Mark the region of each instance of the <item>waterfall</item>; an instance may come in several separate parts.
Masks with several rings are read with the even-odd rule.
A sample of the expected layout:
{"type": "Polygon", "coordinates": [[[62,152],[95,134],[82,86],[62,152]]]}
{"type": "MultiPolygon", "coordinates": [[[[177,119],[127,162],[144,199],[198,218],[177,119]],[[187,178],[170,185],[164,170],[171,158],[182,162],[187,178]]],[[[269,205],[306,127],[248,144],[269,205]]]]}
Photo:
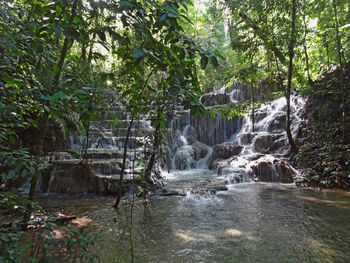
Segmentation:
{"type": "MultiPolygon", "coordinates": [[[[171,169],[180,170],[186,170],[198,168],[209,168],[213,170],[219,175],[227,179],[229,183],[234,183],[254,180],[261,181],[268,181],[288,183],[293,181],[293,177],[297,172],[290,164],[286,156],[290,147],[285,133],[286,107],[286,101],[284,97],[262,104],[254,113],[255,121],[253,126],[251,111],[243,117],[237,116],[228,121],[225,117],[218,116],[214,118],[208,115],[202,116],[189,116],[189,112],[180,112],[176,115],[182,117],[176,127],[179,131],[178,138],[174,137],[167,143],[178,142],[169,148],[172,152],[168,155],[171,159],[171,169]]],[[[228,89],[224,88],[205,94],[201,97],[201,101],[208,107],[229,103],[236,103],[240,101],[249,99],[251,95],[251,90],[240,83],[231,85],[228,89]]],[[[292,135],[297,141],[300,136],[305,100],[297,96],[291,96],[292,135]]],[[[257,94],[258,98],[262,97],[262,91],[257,94]]]]}
{"type": "MultiPolygon", "coordinates": [[[[286,101],[284,97],[265,104],[258,108],[255,114],[255,118],[254,131],[250,113],[244,117],[243,125],[241,131],[236,135],[234,140],[227,145],[225,150],[223,146],[215,148],[225,151],[236,149],[235,147],[239,147],[237,153],[227,157],[221,158],[223,153],[217,153],[218,157],[212,160],[212,167],[218,174],[223,176],[232,182],[238,182],[254,180],[268,182],[278,182],[289,183],[293,182],[293,176],[298,173],[290,164],[287,157],[289,146],[285,130],[286,108],[286,101]]],[[[293,137],[296,141],[300,137],[302,122],[303,124],[303,111],[305,103],[304,99],[296,96],[291,96],[291,108],[292,124],[291,129],[293,137]]],[[[214,151],[213,155],[217,152],[214,151]]]]}
{"type": "MultiPolygon", "coordinates": [[[[223,116],[213,117],[209,115],[190,116],[190,110],[184,110],[180,107],[174,112],[174,116],[168,123],[168,131],[166,135],[166,142],[168,150],[166,163],[162,164],[164,170],[187,170],[187,174],[191,173],[191,169],[204,170],[212,169],[206,178],[211,178],[215,172],[221,178],[230,183],[234,183],[253,180],[264,181],[291,182],[292,175],[297,173],[285,157],[288,151],[288,141],[285,134],[285,111],[286,105],[284,97],[263,105],[256,110],[254,129],[251,120],[251,113],[244,117],[236,116],[229,120],[223,116]]],[[[103,115],[103,119],[91,123],[88,143],[84,136],[75,135],[69,136],[70,148],[65,151],[53,153],[52,157],[53,173],[43,176],[40,181],[40,187],[43,192],[64,193],[116,193],[116,184],[120,176],[125,138],[130,119],[120,106],[110,106],[103,115]],[[85,163],[80,165],[80,156],[86,144],[88,146],[85,163]]],[[[240,83],[203,95],[200,99],[208,108],[219,105],[241,102],[248,99],[252,91],[240,83]]],[[[148,135],[152,130],[148,115],[133,123],[127,147],[127,160],[131,160],[134,152],[139,152],[148,135]]],[[[301,98],[294,96],[291,98],[292,114],[292,134],[295,139],[300,136],[304,102],[301,98]]],[[[126,169],[124,178],[129,181],[133,178],[131,169],[126,169]]],[[[218,189],[225,188],[221,185],[214,188],[218,189]]],[[[139,173],[142,167],[138,167],[136,173],[139,173]]]]}

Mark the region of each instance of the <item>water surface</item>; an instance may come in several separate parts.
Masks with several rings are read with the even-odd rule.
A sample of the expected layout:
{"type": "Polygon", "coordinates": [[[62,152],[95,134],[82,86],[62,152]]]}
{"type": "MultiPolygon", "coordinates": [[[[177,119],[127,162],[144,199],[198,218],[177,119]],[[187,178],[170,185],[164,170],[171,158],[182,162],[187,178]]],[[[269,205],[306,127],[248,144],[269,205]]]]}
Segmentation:
{"type": "MultiPolygon", "coordinates": [[[[93,220],[92,230],[104,239],[94,250],[99,254],[102,262],[130,262],[130,240],[133,244],[136,262],[248,262],[317,262],[321,263],[330,262],[345,263],[350,261],[350,194],[345,192],[326,192],[297,188],[291,185],[246,183],[229,186],[229,190],[212,195],[199,195],[189,194],[184,197],[175,196],[165,197],[155,196],[143,201],[137,200],[133,208],[133,223],[131,227],[130,209],[132,208],[130,202],[123,203],[119,216],[112,207],[113,199],[97,198],[71,201],[65,209],[87,217],[93,220]],[[130,225],[132,234],[130,239],[130,225]]],[[[184,173],[168,179],[172,183],[184,175],[184,173]]]]}

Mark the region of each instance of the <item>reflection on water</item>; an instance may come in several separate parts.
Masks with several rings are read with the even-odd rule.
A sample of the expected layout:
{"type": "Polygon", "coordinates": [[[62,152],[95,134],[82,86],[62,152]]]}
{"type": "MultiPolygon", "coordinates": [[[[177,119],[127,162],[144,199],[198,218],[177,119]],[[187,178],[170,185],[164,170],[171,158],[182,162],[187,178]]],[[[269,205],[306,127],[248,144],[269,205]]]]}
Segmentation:
{"type": "MultiPolygon", "coordinates": [[[[215,196],[153,197],[148,203],[137,201],[134,208],[134,223],[131,229],[135,252],[136,262],[264,262],[269,263],[276,262],[329,262],[343,263],[350,262],[350,196],[337,192],[318,192],[313,190],[301,189],[288,185],[247,183],[230,186],[228,192],[220,192],[215,196]]],[[[90,229],[103,236],[103,241],[96,249],[103,262],[130,262],[129,249],[129,230],[127,226],[126,214],[130,215],[130,205],[124,203],[117,219],[115,211],[112,207],[113,199],[95,199],[84,200],[64,201],[69,204],[66,210],[74,211],[93,220],[94,226],[90,229]],[[84,203],[84,207],[73,205],[84,203]]]]}

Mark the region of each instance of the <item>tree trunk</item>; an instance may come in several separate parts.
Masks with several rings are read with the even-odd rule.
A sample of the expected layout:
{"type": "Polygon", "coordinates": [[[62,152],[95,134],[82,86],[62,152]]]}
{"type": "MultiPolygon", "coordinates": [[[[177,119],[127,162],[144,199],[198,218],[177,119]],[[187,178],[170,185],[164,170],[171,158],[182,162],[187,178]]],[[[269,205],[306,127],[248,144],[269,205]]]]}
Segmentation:
{"type": "Polygon", "coordinates": [[[160,115],[164,108],[164,95],[162,104],[163,105],[158,107],[157,118],[157,123],[154,134],[154,140],[152,149],[150,154],[148,158],[147,167],[146,167],[144,175],[147,182],[151,182],[151,173],[153,169],[156,158],[157,152],[161,143],[162,138],[161,134],[161,130],[160,115]]]}
{"type": "Polygon", "coordinates": [[[341,115],[342,125],[342,140],[344,143],[345,139],[345,105],[346,99],[345,101],[346,96],[344,86],[344,82],[345,82],[343,69],[342,52],[342,46],[341,39],[339,33],[339,29],[337,13],[336,2],[337,1],[333,0],[333,4],[335,23],[336,36],[337,44],[337,49],[338,53],[340,77],[341,93],[341,111],[342,117],[341,115]]]}
{"type": "MultiPolygon", "coordinates": [[[[52,87],[54,92],[57,88],[59,83],[59,78],[60,78],[64,62],[68,51],[71,45],[69,45],[69,40],[65,36],[64,42],[59,60],[58,64],[57,65],[57,71],[54,77],[53,85],[52,87]]],[[[76,14],[76,12],[78,0],[75,0],[73,3],[71,14],[68,24],[72,24],[74,18],[76,14]]]]}
{"type": "Polygon", "coordinates": [[[309,59],[308,55],[307,46],[307,31],[306,14],[306,1],[304,0],[303,3],[303,13],[304,31],[304,41],[303,45],[304,49],[305,59],[306,66],[308,79],[308,83],[311,87],[312,83],[312,79],[310,75],[309,59]]]}
{"type": "Polygon", "coordinates": [[[291,32],[288,50],[289,58],[287,86],[285,94],[287,104],[286,111],[286,131],[288,139],[290,146],[290,151],[292,152],[296,152],[297,148],[292,136],[290,125],[291,127],[290,108],[290,100],[292,81],[293,68],[294,48],[296,40],[295,39],[295,35],[296,13],[296,0],[292,0],[292,15],[291,28],[291,32]]]}
{"type": "Polygon", "coordinates": [[[252,131],[255,132],[255,102],[254,91],[253,82],[251,82],[252,99],[252,131]]]}
{"type": "Polygon", "coordinates": [[[118,187],[117,198],[115,203],[114,206],[115,209],[119,209],[118,208],[121,198],[123,186],[123,179],[125,171],[126,165],[126,160],[128,145],[130,134],[131,129],[134,121],[134,115],[132,115],[131,118],[131,120],[128,127],[126,136],[124,144],[123,159],[120,176],[118,187]]]}
{"type": "MultiPolygon", "coordinates": [[[[44,114],[43,118],[39,125],[40,129],[37,135],[37,140],[34,146],[33,153],[33,155],[39,157],[43,156],[44,150],[43,148],[44,144],[45,137],[47,133],[49,126],[49,116],[46,112],[46,114],[44,114]]],[[[35,197],[36,189],[39,175],[38,164],[36,164],[35,167],[35,172],[32,176],[30,185],[30,189],[26,207],[26,210],[23,218],[23,222],[26,227],[28,220],[29,222],[30,218],[33,208],[32,205],[34,201],[35,197]]]]}
{"type": "Polygon", "coordinates": [[[96,37],[96,33],[94,33],[92,37],[92,39],[90,43],[89,49],[88,60],[88,65],[90,66],[92,60],[93,48],[94,43],[93,42],[96,37]]]}
{"type": "Polygon", "coordinates": [[[329,46],[326,36],[325,39],[326,50],[327,58],[327,67],[329,71],[331,67],[330,66],[330,61],[329,50],[329,46]]]}

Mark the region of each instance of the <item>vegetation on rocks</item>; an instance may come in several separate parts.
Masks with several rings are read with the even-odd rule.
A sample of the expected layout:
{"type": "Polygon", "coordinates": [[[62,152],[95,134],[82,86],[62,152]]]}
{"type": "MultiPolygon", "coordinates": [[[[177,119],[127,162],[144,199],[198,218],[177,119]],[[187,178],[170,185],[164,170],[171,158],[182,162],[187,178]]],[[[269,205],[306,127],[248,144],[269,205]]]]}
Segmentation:
{"type": "MultiPolygon", "coordinates": [[[[340,74],[340,68],[327,73],[313,84],[312,89],[312,93],[308,95],[309,99],[307,104],[308,120],[305,134],[303,135],[304,139],[296,158],[298,164],[302,169],[303,177],[298,183],[302,185],[307,185],[324,188],[339,188],[350,189],[350,124],[349,119],[350,109],[349,105],[345,105],[344,112],[346,118],[344,123],[341,106],[344,94],[348,98],[350,97],[349,85],[347,84],[345,94],[341,90],[339,74],[340,74]]],[[[350,77],[350,64],[347,64],[344,72],[345,82],[349,84],[350,77]]]]}

